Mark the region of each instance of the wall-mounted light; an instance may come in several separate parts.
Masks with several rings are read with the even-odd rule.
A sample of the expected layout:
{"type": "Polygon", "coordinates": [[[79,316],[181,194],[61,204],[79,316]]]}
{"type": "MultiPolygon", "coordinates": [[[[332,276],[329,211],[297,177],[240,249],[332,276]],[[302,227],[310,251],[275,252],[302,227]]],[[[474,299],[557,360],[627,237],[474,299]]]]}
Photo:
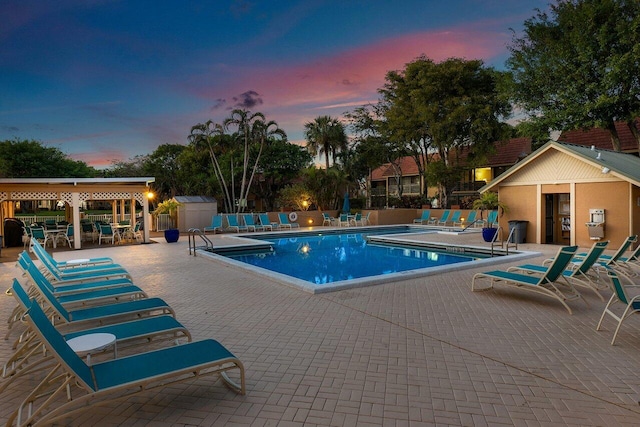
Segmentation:
{"type": "Polygon", "coordinates": [[[609,168],[605,166],[605,167],[602,168],[602,172],[603,174],[607,174],[611,171],[610,170],[609,168]]]}

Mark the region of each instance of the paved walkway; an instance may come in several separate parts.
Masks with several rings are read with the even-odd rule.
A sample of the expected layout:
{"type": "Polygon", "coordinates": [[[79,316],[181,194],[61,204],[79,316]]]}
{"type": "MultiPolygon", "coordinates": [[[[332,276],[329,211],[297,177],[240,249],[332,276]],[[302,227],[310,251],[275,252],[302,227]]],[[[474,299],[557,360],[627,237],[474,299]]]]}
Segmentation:
{"type": "MultiPolygon", "coordinates": [[[[288,426],[561,425],[640,425],[639,319],[632,318],[624,325],[615,346],[611,346],[612,320],[601,333],[594,329],[605,303],[585,291],[587,303],[573,302],[573,316],[555,301],[512,289],[472,293],[469,286],[475,270],[462,270],[447,274],[326,294],[312,295],[208,258],[188,256],[186,238],[178,242],[82,250],[81,257],[110,256],[130,270],[137,284],[151,295],[163,298],[175,308],[178,319],[190,329],[195,339],[212,337],[223,343],[246,364],[247,396],[239,396],[209,377],[92,408],[67,422],[71,425],[134,425],[173,426],[196,425],[288,426]]],[[[39,379],[37,374],[19,381],[0,396],[0,423],[5,423],[10,412],[39,379]]],[[[6,287],[18,272],[10,262],[0,264],[0,283],[6,287]]],[[[440,236],[439,240],[484,245],[479,236],[440,236]]],[[[537,262],[557,251],[557,246],[520,245],[524,249],[543,251],[537,262]]],[[[6,314],[16,305],[10,296],[1,296],[0,313],[6,314]]],[[[9,341],[0,341],[0,360],[5,361],[11,352],[9,341]]],[[[61,260],[80,257],[78,252],[61,252],[54,255],[61,260]]],[[[1,322],[0,335],[6,334],[6,322],[1,322]]]]}

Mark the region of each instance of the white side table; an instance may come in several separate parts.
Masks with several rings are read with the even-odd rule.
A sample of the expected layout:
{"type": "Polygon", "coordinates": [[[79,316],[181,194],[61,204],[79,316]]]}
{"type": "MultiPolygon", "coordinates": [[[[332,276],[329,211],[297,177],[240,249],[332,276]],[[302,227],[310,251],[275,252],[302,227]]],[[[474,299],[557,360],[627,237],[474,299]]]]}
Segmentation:
{"type": "Polygon", "coordinates": [[[91,354],[104,350],[113,345],[114,353],[114,358],[117,357],[117,348],[116,337],[114,334],[106,333],[94,333],[92,334],[88,334],[75,337],[67,341],[67,343],[74,352],[81,356],[87,355],[87,365],[91,365],[91,354]]]}

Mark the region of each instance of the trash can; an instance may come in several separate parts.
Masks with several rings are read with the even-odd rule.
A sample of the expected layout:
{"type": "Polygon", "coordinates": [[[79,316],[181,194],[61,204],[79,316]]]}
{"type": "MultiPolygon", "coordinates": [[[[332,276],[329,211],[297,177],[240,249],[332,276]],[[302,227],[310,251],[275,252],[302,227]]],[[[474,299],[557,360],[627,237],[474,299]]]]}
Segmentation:
{"type": "Polygon", "coordinates": [[[23,228],[23,224],[21,220],[14,218],[6,218],[4,222],[4,240],[7,247],[18,247],[23,245],[22,240],[22,236],[24,232],[23,228]]]}
{"type": "Polygon", "coordinates": [[[513,229],[517,229],[511,237],[510,243],[525,243],[526,239],[527,227],[528,221],[518,220],[508,220],[510,234],[513,229]]]}

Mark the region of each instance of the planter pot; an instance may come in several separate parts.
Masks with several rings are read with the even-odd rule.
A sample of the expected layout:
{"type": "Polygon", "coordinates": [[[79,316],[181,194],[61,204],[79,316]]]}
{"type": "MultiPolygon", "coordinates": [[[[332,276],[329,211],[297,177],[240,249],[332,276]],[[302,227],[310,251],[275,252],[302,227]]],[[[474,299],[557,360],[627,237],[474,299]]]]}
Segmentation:
{"type": "Polygon", "coordinates": [[[180,233],[179,229],[168,229],[164,231],[165,240],[169,243],[173,243],[178,241],[179,239],[180,233]]]}
{"type": "Polygon", "coordinates": [[[496,234],[498,229],[494,228],[490,227],[492,228],[483,228],[482,231],[482,235],[485,242],[491,242],[496,234]]]}

